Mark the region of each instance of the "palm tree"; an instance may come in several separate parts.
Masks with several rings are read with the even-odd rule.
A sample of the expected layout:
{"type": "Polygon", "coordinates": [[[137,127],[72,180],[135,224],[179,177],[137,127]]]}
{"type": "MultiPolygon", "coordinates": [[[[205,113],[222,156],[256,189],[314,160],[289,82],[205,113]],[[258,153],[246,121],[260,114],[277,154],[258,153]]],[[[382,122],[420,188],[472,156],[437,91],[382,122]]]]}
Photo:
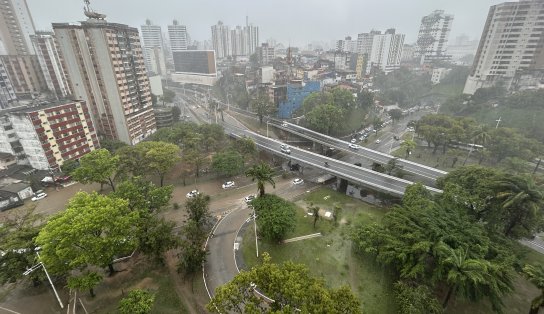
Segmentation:
{"type": "Polygon", "coordinates": [[[531,283],[532,282],[541,292],[541,294],[533,299],[531,303],[531,307],[529,313],[530,314],[537,314],[540,308],[544,308],[544,265],[526,265],[523,269],[523,271],[531,283]]]}
{"type": "Polygon", "coordinates": [[[482,259],[470,259],[468,249],[458,248],[460,249],[454,249],[442,242],[438,244],[437,249],[440,261],[440,266],[445,270],[445,279],[449,287],[446,297],[443,303],[443,308],[446,308],[454,292],[461,292],[468,295],[475,290],[479,290],[485,282],[488,271],[489,262],[482,259]]]}
{"type": "Polygon", "coordinates": [[[408,159],[409,155],[411,154],[412,150],[416,148],[417,145],[415,141],[413,140],[406,140],[401,143],[401,148],[405,150],[405,159],[408,159]]]}
{"type": "Polygon", "coordinates": [[[483,146],[483,147],[480,153],[480,157],[479,164],[481,164],[483,160],[486,155],[486,144],[488,144],[489,143],[491,139],[490,130],[489,126],[485,125],[480,125],[475,130],[473,134],[473,139],[475,143],[483,146]]]}
{"type": "Polygon", "coordinates": [[[270,183],[274,189],[275,187],[275,182],[273,179],[273,171],[271,167],[267,164],[262,162],[258,165],[254,165],[246,171],[246,176],[251,177],[252,181],[257,181],[257,187],[259,192],[259,196],[264,196],[265,192],[265,183],[270,183]]]}
{"type": "Polygon", "coordinates": [[[500,201],[506,223],[503,230],[505,236],[513,236],[517,237],[527,235],[532,235],[539,222],[542,215],[542,206],[544,203],[544,197],[540,188],[535,183],[531,177],[527,176],[506,176],[496,184],[496,189],[497,193],[496,198],[500,201]],[[522,233],[513,233],[519,227],[526,230],[522,233]]]}

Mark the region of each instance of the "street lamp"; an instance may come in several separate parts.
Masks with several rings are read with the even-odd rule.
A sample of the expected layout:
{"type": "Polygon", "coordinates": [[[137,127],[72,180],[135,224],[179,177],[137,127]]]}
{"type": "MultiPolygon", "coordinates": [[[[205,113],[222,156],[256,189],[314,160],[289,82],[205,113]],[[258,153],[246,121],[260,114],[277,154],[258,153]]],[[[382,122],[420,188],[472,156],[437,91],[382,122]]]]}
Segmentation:
{"type": "Polygon", "coordinates": [[[229,96],[233,97],[232,96],[230,93],[227,93],[227,101],[228,109],[230,112],[230,107],[229,96]]]}
{"type": "MultiPolygon", "coordinates": [[[[62,310],[64,308],[63,304],[59,296],[51,279],[44,264],[41,262],[39,262],[39,263],[33,266],[22,274],[26,276],[27,276],[35,270],[41,267],[42,267],[50,283],[58,302],[62,310]]],[[[40,258],[39,254],[36,250],[36,254],[38,257],[38,261],[40,258]]]]}
{"type": "Polygon", "coordinates": [[[253,209],[254,211],[252,217],[253,215],[254,227],[255,237],[256,253],[256,257],[259,257],[258,242],[257,230],[256,225],[256,219],[257,217],[254,206],[253,209]]]}

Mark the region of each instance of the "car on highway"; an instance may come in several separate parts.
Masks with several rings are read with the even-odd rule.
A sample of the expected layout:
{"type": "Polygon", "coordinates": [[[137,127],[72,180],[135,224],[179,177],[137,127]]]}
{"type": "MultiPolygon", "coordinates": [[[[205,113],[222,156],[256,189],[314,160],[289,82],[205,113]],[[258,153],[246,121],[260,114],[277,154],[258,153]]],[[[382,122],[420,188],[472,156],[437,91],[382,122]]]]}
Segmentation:
{"type": "Polygon", "coordinates": [[[292,153],[291,152],[289,146],[285,144],[281,144],[280,148],[281,152],[288,154],[292,153]]]}
{"type": "Polygon", "coordinates": [[[37,201],[42,199],[48,196],[47,195],[47,194],[43,192],[39,193],[37,193],[30,199],[33,201],[37,201]]]}
{"type": "Polygon", "coordinates": [[[235,182],[233,181],[228,181],[224,183],[223,182],[222,187],[224,189],[231,188],[235,186],[235,182]]]}
{"type": "Polygon", "coordinates": [[[382,143],[381,142],[381,140],[380,139],[376,139],[375,143],[378,144],[382,143]]]}
{"type": "Polygon", "coordinates": [[[416,131],[415,130],[415,128],[413,127],[409,127],[408,126],[407,131],[412,132],[416,131]]]}
{"type": "Polygon", "coordinates": [[[244,198],[244,200],[246,203],[247,204],[248,204],[256,198],[256,195],[252,194],[247,196],[244,198]]]}
{"type": "Polygon", "coordinates": [[[356,144],[357,138],[356,140],[355,138],[350,141],[350,142],[354,144],[355,142],[356,144]]]}
{"type": "Polygon", "coordinates": [[[293,180],[293,184],[295,185],[299,185],[304,183],[304,180],[299,178],[297,178],[293,180]]]}
{"type": "Polygon", "coordinates": [[[359,145],[351,143],[347,146],[351,149],[356,150],[358,150],[360,148],[359,145]]]}
{"type": "Polygon", "coordinates": [[[197,190],[193,190],[188,193],[186,195],[187,198],[193,198],[199,195],[201,193],[197,190]]]}
{"type": "Polygon", "coordinates": [[[288,127],[288,126],[287,122],[284,122],[280,125],[283,127],[288,127]]]}

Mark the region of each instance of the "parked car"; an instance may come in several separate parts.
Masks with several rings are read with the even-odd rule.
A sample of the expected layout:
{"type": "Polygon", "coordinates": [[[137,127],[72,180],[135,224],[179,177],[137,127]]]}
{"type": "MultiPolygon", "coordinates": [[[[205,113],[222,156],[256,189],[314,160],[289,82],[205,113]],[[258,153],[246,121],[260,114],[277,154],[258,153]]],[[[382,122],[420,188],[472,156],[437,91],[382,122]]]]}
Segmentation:
{"type": "Polygon", "coordinates": [[[286,122],[284,122],[280,125],[283,127],[288,127],[288,123],[286,122]]]}
{"type": "Polygon", "coordinates": [[[248,204],[256,198],[256,195],[252,194],[247,196],[244,198],[244,200],[246,203],[247,204],[248,204]]]}
{"type": "Polygon", "coordinates": [[[359,146],[356,144],[351,143],[348,145],[350,149],[357,150],[359,149],[359,146]]]}
{"type": "Polygon", "coordinates": [[[280,148],[281,150],[281,152],[288,154],[292,153],[291,152],[289,146],[285,144],[281,144],[280,148]]]}
{"type": "Polygon", "coordinates": [[[376,139],[375,143],[378,144],[382,143],[381,142],[381,140],[380,139],[376,139]]]}
{"type": "Polygon", "coordinates": [[[235,186],[235,182],[233,181],[228,181],[222,184],[222,188],[225,189],[230,188],[235,186]]]}
{"type": "Polygon", "coordinates": [[[189,198],[193,198],[199,195],[201,193],[197,190],[193,190],[185,195],[187,196],[185,197],[189,198]]]}
{"type": "Polygon", "coordinates": [[[355,138],[351,140],[352,145],[353,144],[356,143],[357,139],[355,139],[355,138]]]}
{"type": "Polygon", "coordinates": [[[37,193],[30,199],[33,201],[37,201],[42,199],[48,196],[47,195],[47,194],[42,192],[41,193],[37,193]]]}
{"type": "Polygon", "coordinates": [[[303,184],[304,180],[299,178],[297,178],[293,180],[293,183],[294,185],[298,185],[303,184]]]}

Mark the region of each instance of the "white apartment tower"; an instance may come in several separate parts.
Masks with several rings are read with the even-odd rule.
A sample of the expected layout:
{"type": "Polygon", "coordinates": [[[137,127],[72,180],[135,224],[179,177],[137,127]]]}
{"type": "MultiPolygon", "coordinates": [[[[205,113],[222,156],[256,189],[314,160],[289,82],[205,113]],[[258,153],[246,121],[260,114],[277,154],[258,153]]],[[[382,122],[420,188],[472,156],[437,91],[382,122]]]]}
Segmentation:
{"type": "Polygon", "coordinates": [[[225,58],[232,55],[231,36],[230,32],[229,27],[223,24],[220,20],[217,24],[211,27],[212,37],[212,42],[213,48],[216,53],[216,57],[219,59],[225,58]]]}
{"type": "Polygon", "coordinates": [[[71,89],[64,61],[61,57],[56,40],[52,32],[36,32],[36,34],[31,36],[31,41],[36,52],[40,66],[49,90],[54,93],[57,99],[62,99],[71,94],[71,89]]]}
{"type": "Polygon", "coordinates": [[[11,103],[17,100],[16,94],[6,70],[4,64],[0,58],[0,109],[8,108],[11,103]]]}
{"type": "Polygon", "coordinates": [[[168,34],[170,42],[170,49],[172,53],[186,50],[189,44],[189,40],[186,25],[180,25],[177,20],[173,20],[173,24],[168,26],[168,34]]]}
{"type": "Polygon", "coordinates": [[[248,35],[246,31],[241,26],[237,26],[236,28],[231,30],[231,42],[232,48],[231,46],[232,55],[235,56],[247,56],[248,54],[249,43],[248,42],[248,35]]]}
{"type": "Polygon", "coordinates": [[[247,16],[246,18],[246,25],[244,28],[244,33],[246,34],[247,38],[247,55],[251,55],[255,53],[257,48],[259,44],[259,27],[247,23],[247,16]]]}
{"type": "Polygon", "coordinates": [[[146,24],[141,26],[141,32],[143,43],[143,51],[145,63],[146,67],[148,71],[162,76],[166,76],[166,65],[165,61],[163,40],[162,36],[161,27],[157,25],[153,25],[150,20],[146,20],[146,24]]]}
{"type": "Polygon", "coordinates": [[[450,31],[453,20],[453,15],[445,14],[443,10],[435,10],[430,14],[422,18],[416,46],[416,57],[421,58],[421,64],[432,61],[439,60],[446,60],[452,57],[446,55],[446,50],[450,31]]]}
{"type": "Polygon", "coordinates": [[[518,73],[529,70],[544,70],[544,50],[542,46],[544,39],[544,0],[523,0],[518,2],[507,2],[491,6],[487,18],[471,71],[464,88],[464,94],[473,94],[479,88],[491,87],[502,83],[504,87],[509,88],[513,78],[518,73]]]}
{"type": "Polygon", "coordinates": [[[383,34],[378,34],[374,32],[372,39],[371,49],[367,64],[367,72],[368,74],[373,67],[387,73],[391,72],[400,68],[405,35],[403,34],[396,34],[395,29],[389,29],[383,34]]]}
{"type": "Polygon", "coordinates": [[[110,23],[102,19],[106,16],[91,12],[91,18],[84,22],[78,23],[53,23],[54,31],[72,83],[74,98],[85,100],[91,110],[93,119],[99,135],[111,139],[116,139],[132,145],[136,144],[156,131],[156,126],[152,107],[150,85],[146,72],[143,54],[139,36],[138,29],[122,24],[110,23]]]}

